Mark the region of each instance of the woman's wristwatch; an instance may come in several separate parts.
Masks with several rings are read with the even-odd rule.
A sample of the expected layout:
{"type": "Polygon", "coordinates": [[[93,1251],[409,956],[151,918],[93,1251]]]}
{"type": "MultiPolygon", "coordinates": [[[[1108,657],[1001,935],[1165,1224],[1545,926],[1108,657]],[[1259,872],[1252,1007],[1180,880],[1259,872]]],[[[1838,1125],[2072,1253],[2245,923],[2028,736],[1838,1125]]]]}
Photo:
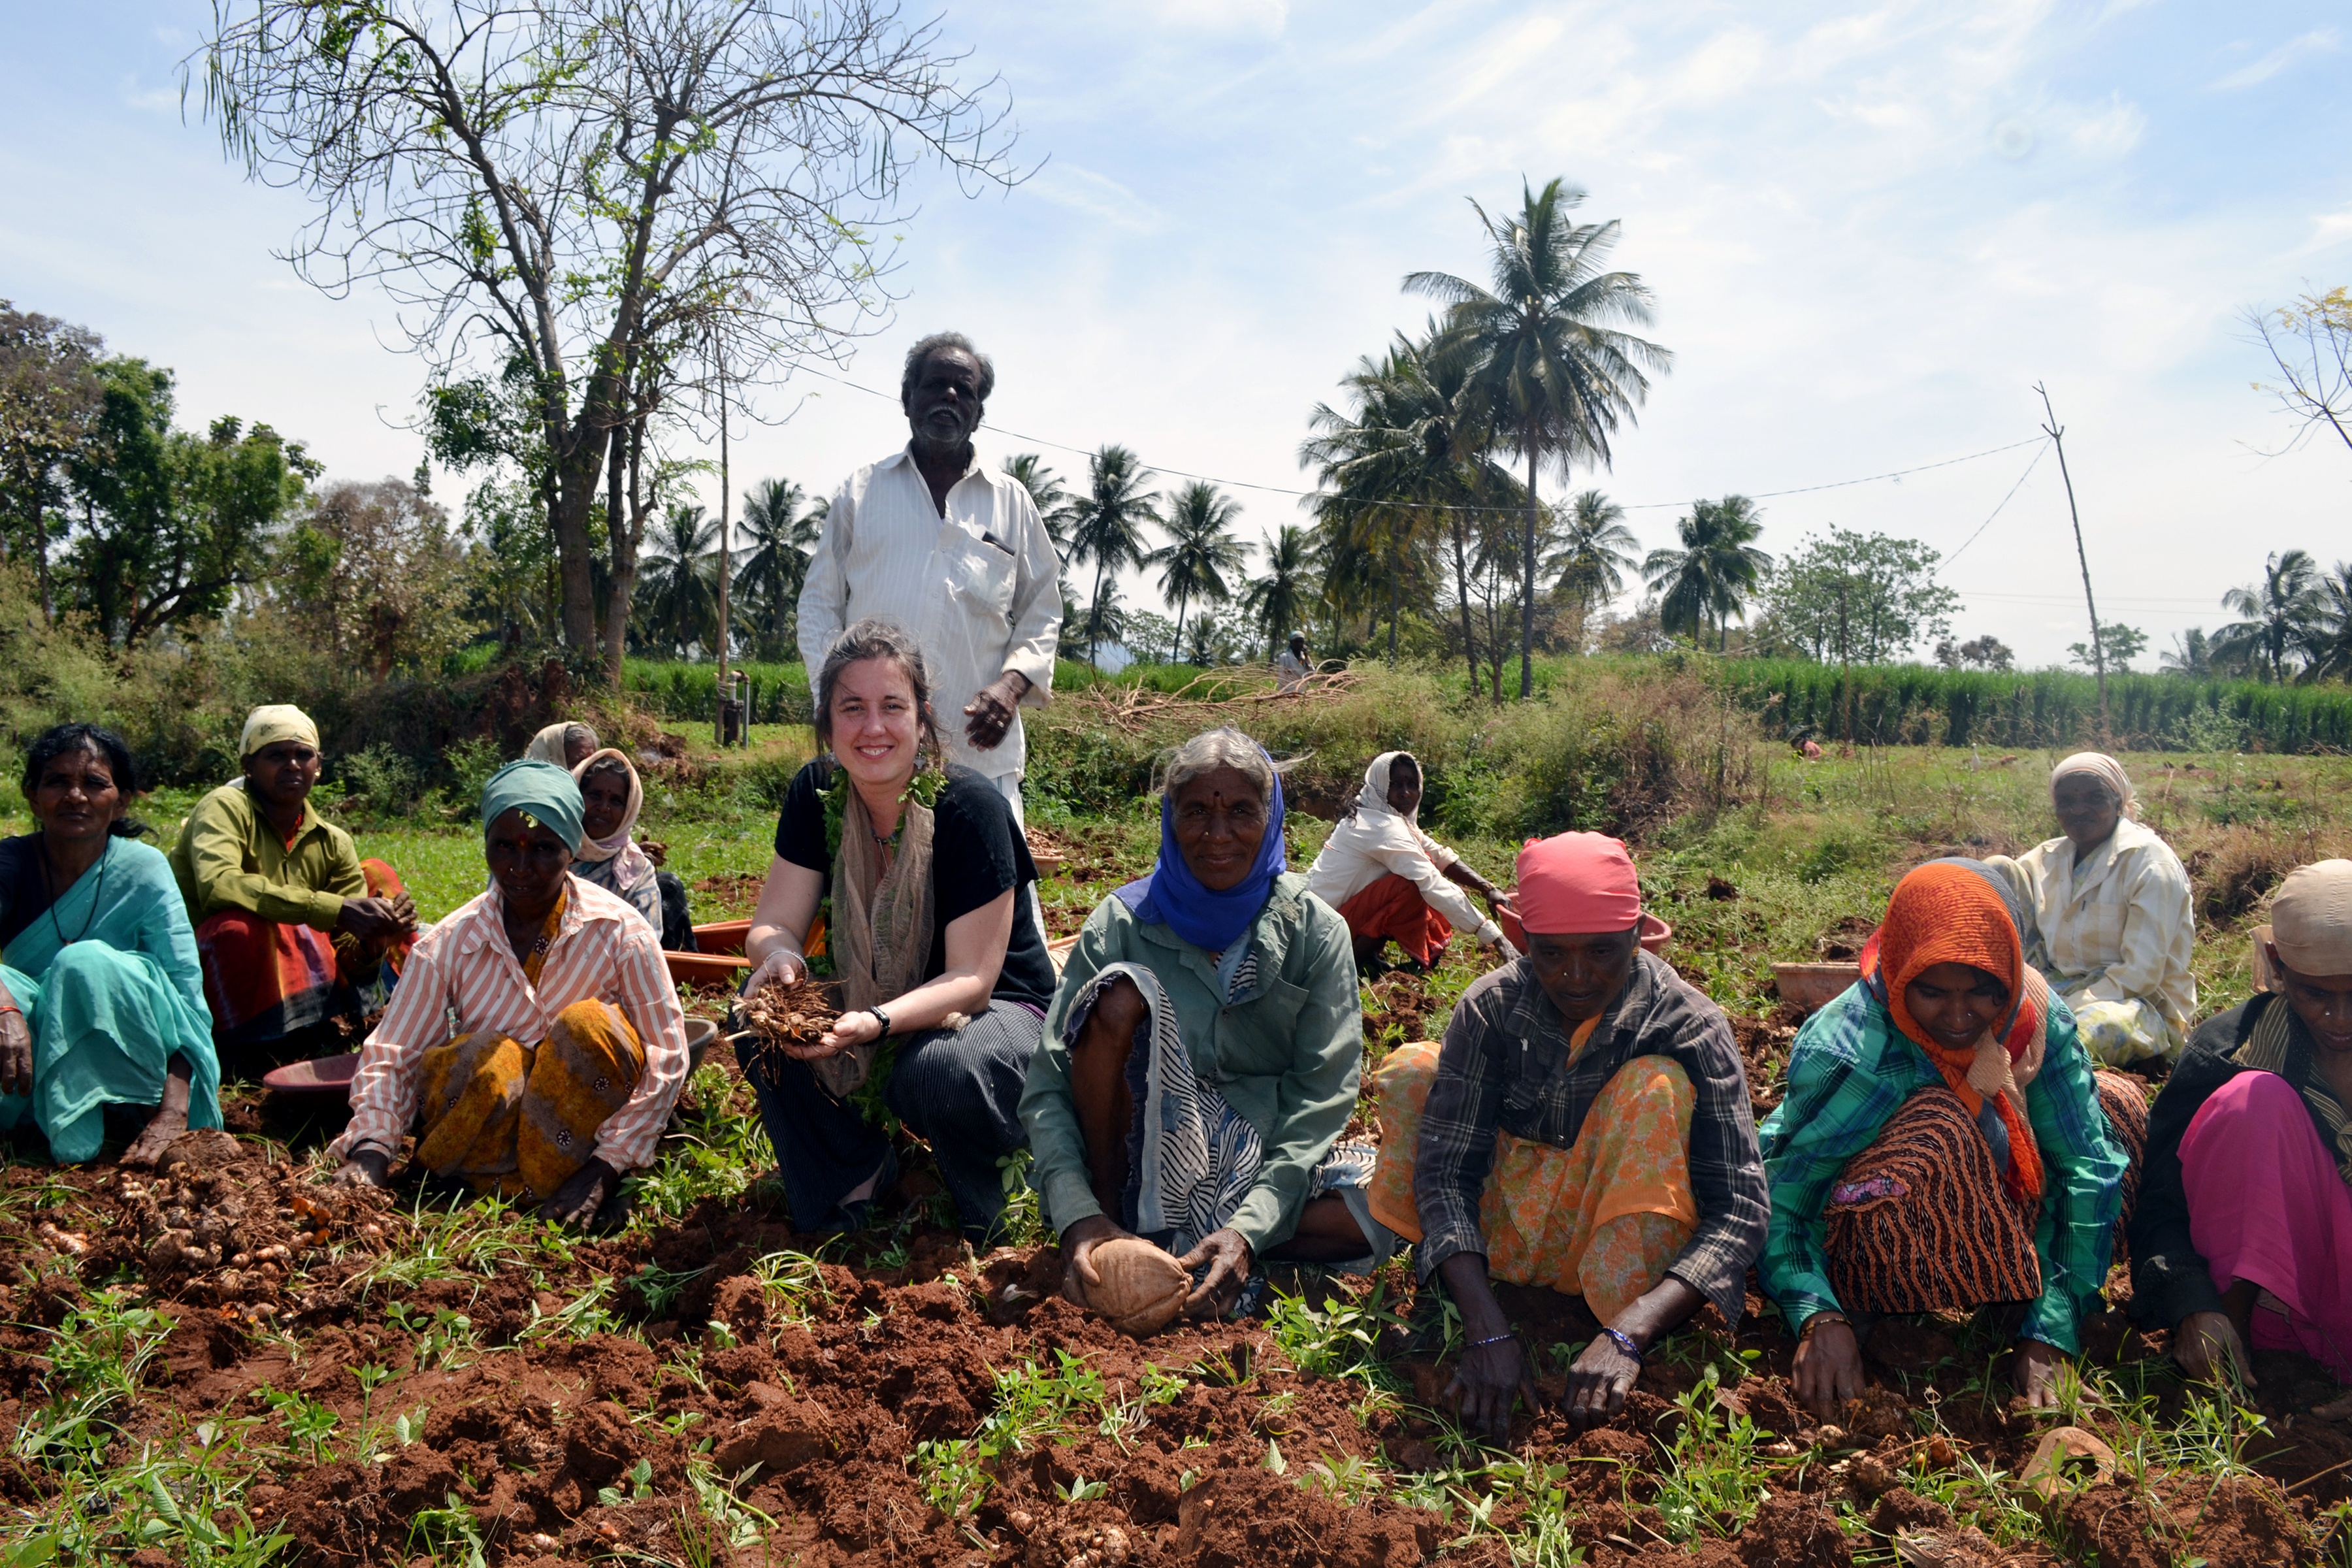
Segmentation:
{"type": "Polygon", "coordinates": [[[879,1028],[879,1038],[887,1038],[891,1033],[892,1026],[888,1013],[879,1006],[870,1006],[865,1010],[877,1019],[879,1028]]]}

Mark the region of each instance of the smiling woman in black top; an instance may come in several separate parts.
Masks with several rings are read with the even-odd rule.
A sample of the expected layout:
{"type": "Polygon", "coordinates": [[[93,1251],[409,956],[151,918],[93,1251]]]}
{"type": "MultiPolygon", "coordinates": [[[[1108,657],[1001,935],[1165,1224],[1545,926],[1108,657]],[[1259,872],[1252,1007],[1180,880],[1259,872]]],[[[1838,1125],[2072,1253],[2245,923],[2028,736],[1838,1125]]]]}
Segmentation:
{"type": "Polygon", "coordinates": [[[998,1163],[1024,1142],[1016,1108],[1055,977],[1036,923],[1025,915],[1024,890],[1037,873],[1003,796],[981,774],[940,764],[920,650],[896,625],[867,619],[837,638],[818,676],[817,736],[828,752],[800,771],[785,795],[772,865],[745,946],[755,968],[746,990],[828,969],[841,983],[843,1016],[814,1046],[757,1057],[751,1075],[798,1228],[857,1225],[868,1201],[895,1179],[895,1161],[878,1121],[884,1109],[929,1142],[968,1235],[984,1237],[1004,1205],[998,1163]]]}

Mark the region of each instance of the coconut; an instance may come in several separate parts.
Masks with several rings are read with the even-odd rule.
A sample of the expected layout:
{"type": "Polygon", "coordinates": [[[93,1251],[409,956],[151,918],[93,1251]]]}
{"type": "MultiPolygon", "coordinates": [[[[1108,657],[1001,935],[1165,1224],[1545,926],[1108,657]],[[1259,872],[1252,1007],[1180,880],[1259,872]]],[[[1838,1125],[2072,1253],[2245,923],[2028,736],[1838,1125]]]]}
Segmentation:
{"type": "Polygon", "coordinates": [[[1155,1331],[1177,1316],[1192,1289],[1192,1278],[1171,1254],[1140,1238],[1123,1236],[1095,1247],[1088,1257],[1101,1282],[1087,1290],[1092,1307],[1122,1331],[1139,1339],[1155,1331]]]}

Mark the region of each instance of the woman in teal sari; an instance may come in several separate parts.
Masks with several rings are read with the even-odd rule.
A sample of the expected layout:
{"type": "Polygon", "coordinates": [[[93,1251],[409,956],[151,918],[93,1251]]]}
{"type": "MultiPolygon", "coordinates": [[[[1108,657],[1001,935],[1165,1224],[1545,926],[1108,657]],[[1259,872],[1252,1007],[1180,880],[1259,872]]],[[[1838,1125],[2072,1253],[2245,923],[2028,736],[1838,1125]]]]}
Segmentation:
{"type": "Polygon", "coordinates": [[[128,747],[111,731],[86,724],[57,725],[36,740],[27,754],[21,787],[38,826],[34,834],[0,840],[0,1131],[31,1117],[59,1163],[88,1162],[101,1148],[107,1103],[154,1108],[153,1115],[121,1159],[125,1165],[149,1165],[183,1130],[221,1127],[217,1065],[192,927],[164,855],[138,839],[124,813],[137,784],[128,747]]]}

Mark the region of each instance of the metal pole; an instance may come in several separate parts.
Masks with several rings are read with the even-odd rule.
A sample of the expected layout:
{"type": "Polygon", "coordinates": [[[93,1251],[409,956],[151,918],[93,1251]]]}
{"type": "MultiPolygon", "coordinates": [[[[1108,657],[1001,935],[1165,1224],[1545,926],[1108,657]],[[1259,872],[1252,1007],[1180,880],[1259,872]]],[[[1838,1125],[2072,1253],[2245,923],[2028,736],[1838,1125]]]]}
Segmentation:
{"type": "Polygon", "coordinates": [[[729,405],[723,353],[718,362],[720,415],[719,433],[721,483],[718,594],[718,668],[716,681],[720,704],[715,725],[714,741],[724,745],[724,719],[727,704],[734,696],[730,671],[730,580],[731,576],[730,489],[729,458],[729,405]]]}
{"type": "Polygon", "coordinates": [[[2105,750],[2113,744],[2104,648],[2075,500],[2063,447],[2063,427],[2056,422],[2045,387],[2038,382],[2034,387],[2044,402],[2047,420],[2043,427],[2054,444],[2067,496],[2092,632],[2091,646],[2100,703],[2100,744],[2105,750]]]}

